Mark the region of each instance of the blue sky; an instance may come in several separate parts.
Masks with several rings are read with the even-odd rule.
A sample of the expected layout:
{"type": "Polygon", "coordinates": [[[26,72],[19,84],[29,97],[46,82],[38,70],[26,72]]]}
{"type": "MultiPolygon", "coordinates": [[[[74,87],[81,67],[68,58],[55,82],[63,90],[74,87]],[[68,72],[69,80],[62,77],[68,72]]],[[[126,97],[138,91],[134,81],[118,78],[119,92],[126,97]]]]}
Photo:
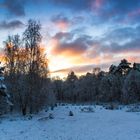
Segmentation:
{"type": "Polygon", "coordinates": [[[10,35],[18,33],[22,35],[27,23],[28,19],[32,18],[40,21],[42,25],[42,30],[43,40],[42,44],[45,48],[48,55],[49,60],[50,64],[50,70],[54,72],[53,75],[63,75],[69,71],[74,69],[77,73],[81,74],[87,71],[92,71],[92,67],[99,66],[104,69],[105,69],[112,63],[118,64],[121,59],[125,58],[132,62],[140,62],[140,19],[140,0],[0,0],[0,28],[1,32],[0,39],[0,44],[3,48],[3,44],[2,42],[6,39],[7,35],[10,35]]]}

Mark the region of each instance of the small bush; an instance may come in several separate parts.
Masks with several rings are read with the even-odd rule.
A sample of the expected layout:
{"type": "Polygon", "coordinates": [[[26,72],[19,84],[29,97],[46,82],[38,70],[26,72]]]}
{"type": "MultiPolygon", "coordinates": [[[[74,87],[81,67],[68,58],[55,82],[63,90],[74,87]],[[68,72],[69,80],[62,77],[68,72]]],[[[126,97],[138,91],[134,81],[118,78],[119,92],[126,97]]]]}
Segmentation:
{"type": "Polygon", "coordinates": [[[85,108],[81,108],[81,112],[88,112],[86,113],[94,112],[94,109],[91,107],[83,107],[85,108]]]}
{"type": "Polygon", "coordinates": [[[61,106],[65,106],[64,102],[63,104],[62,102],[61,106]]]}
{"type": "Polygon", "coordinates": [[[34,117],[32,115],[29,115],[28,120],[30,120],[34,117]]]}
{"type": "Polygon", "coordinates": [[[45,112],[48,112],[49,109],[45,109],[45,112]]]}
{"type": "Polygon", "coordinates": [[[112,110],[119,109],[117,104],[114,104],[112,103],[108,105],[103,106],[106,108],[104,109],[112,110]]]}
{"type": "Polygon", "coordinates": [[[54,117],[52,113],[49,114],[49,119],[54,119],[54,117]]]}
{"type": "Polygon", "coordinates": [[[56,108],[58,106],[56,102],[55,105],[56,108]]]}
{"type": "Polygon", "coordinates": [[[69,116],[74,116],[73,112],[71,111],[69,111],[69,116]]]}
{"type": "Polygon", "coordinates": [[[52,112],[54,110],[54,106],[52,104],[51,108],[52,112]]]}
{"type": "Polygon", "coordinates": [[[125,111],[127,112],[140,112],[140,107],[136,105],[135,106],[131,106],[128,110],[125,111]]]}

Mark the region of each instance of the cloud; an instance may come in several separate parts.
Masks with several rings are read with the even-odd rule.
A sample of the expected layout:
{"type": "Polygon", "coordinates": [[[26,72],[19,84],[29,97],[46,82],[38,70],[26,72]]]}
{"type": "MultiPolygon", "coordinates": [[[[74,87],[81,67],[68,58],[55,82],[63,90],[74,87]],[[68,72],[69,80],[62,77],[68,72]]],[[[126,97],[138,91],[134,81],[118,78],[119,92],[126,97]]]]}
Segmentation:
{"type": "Polygon", "coordinates": [[[51,18],[51,21],[58,27],[63,30],[67,29],[70,24],[70,23],[69,19],[61,14],[59,14],[54,16],[51,18]]]}
{"type": "Polygon", "coordinates": [[[139,25],[137,26],[130,26],[124,27],[112,28],[106,32],[103,36],[99,36],[94,38],[90,36],[85,34],[83,35],[73,31],[69,32],[59,32],[55,34],[52,38],[54,42],[54,47],[52,44],[52,51],[51,53],[53,57],[54,55],[55,60],[58,60],[57,58],[62,57],[59,60],[59,65],[64,64],[61,68],[56,66],[56,61],[54,64],[55,69],[53,69],[53,75],[58,75],[62,73],[65,74],[72,70],[80,74],[82,73],[86,73],[87,71],[91,71],[94,67],[98,66],[105,70],[109,70],[107,69],[111,64],[115,64],[117,65],[120,61],[120,60],[125,58],[129,60],[127,61],[134,62],[139,62],[140,60],[139,53],[140,55],[140,27],[139,25]]]}
{"type": "Polygon", "coordinates": [[[72,71],[74,71],[76,73],[80,74],[84,74],[88,72],[92,72],[94,68],[100,67],[101,68],[105,70],[107,70],[109,68],[110,64],[107,63],[101,64],[96,65],[96,64],[82,65],[70,67],[69,68],[61,69],[54,71],[50,72],[54,74],[55,73],[65,73],[65,75],[72,71]]]}
{"type": "Polygon", "coordinates": [[[140,27],[138,26],[136,27],[130,27],[118,28],[104,34],[104,37],[94,38],[90,37],[92,36],[84,35],[79,35],[74,32],[58,32],[52,39],[54,45],[52,48],[52,52],[50,52],[54,55],[62,55],[66,57],[70,57],[73,62],[75,61],[75,63],[85,63],[86,61],[90,63],[94,62],[95,64],[100,63],[103,61],[108,62],[106,61],[111,62],[114,57],[114,55],[124,54],[128,52],[132,52],[133,54],[137,52],[140,52],[140,27]]]}
{"type": "Polygon", "coordinates": [[[73,34],[68,32],[60,32],[56,34],[53,38],[56,42],[57,41],[56,45],[54,46],[53,51],[52,53],[55,54],[59,54],[68,55],[73,54],[74,57],[74,54],[77,55],[79,55],[85,52],[88,48],[92,40],[90,36],[84,35],[80,35],[82,36],[77,37],[73,34]]]}
{"type": "Polygon", "coordinates": [[[129,27],[117,28],[108,33],[105,34],[103,39],[102,37],[98,42],[102,43],[100,45],[102,46],[101,49],[102,50],[105,52],[110,52],[115,53],[131,51],[136,51],[140,50],[140,26],[136,26],[138,27],[129,27]]]}
{"type": "Polygon", "coordinates": [[[55,34],[52,38],[54,39],[61,40],[61,41],[64,40],[71,40],[73,38],[73,34],[70,32],[59,32],[55,34]]]}
{"type": "Polygon", "coordinates": [[[78,12],[80,13],[81,11],[86,13],[88,12],[92,15],[91,17],[92,19],[96,19],[96,22],[99,21],[99,23],[109,21],[113,21],[123,23],[127,22],[128,24],[130,21],[134,23],[135,22],[138,20],[140,21],[139,15],[140,11],[139,9],[140,5],[140,1],[138,0],[51,0],[50,4],[51,3],[53,4],[78,13],[78,12]]]}
{"type": "Polygon", "coordinates": [[[100,8],[104,3],[105,0],[51,0],[51,1],[50,3],[61,7],[68,8],[70,10],[79,11],[77,12],[86,11],[91,11],[92,9],[96,9],[96,10],[100,8]]]}
{"type": "Polygon", "coordinates": [[[99,41],[101,42],[98,42],[94,47],[94,45],[92,46],[90,51],[88,52],[89,53],[85,52],[86,56],[87,57],[91,59],[95,59],[97,63],[102,61],[106,61],[111,62],[112,60],[117,58],[118,57],[126,58],[128,57],[132,57],[139,54],[137,53],[140,53],[140,43],[139,39],[134,39],[134,40],[121,45],[117,43],[104,44],[106,43],[99,41]],[[129,56],[127,55],[130,54],[129,56]]]}
{"type": "Polygon", "coordinates": [[[138,4],[140,4],[139,0],[130,1],[126,0],[116,0],[118,1],[110,0],[87,0],[89,1],[85,0],[51,0],[51,3],[56,4],[58,6],[67,7],[65,8],[70,8],[72,10],[77,10],[75,11],[84,10],[82,11],[89,10],[93,10],[95,9],[96,11],[96,8],[100,8],[105,11],[109,10],[113,10],[115,7],[115,11],[117,8],[119,12],[128,11],[132,9],[130,8],[138,7],[138,4]]]}
{"type": "Polygon", "coordinates": [[[132,22],[132,19],[127,15],[135,10],[139,9],[140,3],[140,1],[138,0],[130,1],[132,0],[115,0],[117,1],[111,0],[107,0],[109,1],[104,1],[104,5],[103,6],[100,10],[99,12],[98,10],[98,15],[101,20],[105,22],[107,20],[123,23],[127,22],[128,23],[137,21],[137,19],[134,20],[134,18],[132,22]]]}
{"type": "Polygon", "coordinates": [[[9,22],[5,21],[0,22],[0,29],[13,29],[23,27],[24,24],[20,21],[18,20],[14,20],[9,22]]]}
{"type": "MultiPolygon", "coordinates": [[[[11,15],[20,16],[25,16],[25,6],[37,4],[41,6],[41,5],[48,4],[48,3],[54,6],[57,10],[62,8],[61,12],[62,11],[65,12],[66,10],[69,11],[75,12],[75,14],[81,13],[82,12],[90,14],[92,19],[96,19],[103,22],[110,21],[126,22],[128,23],[131,19],[131,22],[140,21],[140,15],[139,17],[140,9],[140,1],[138,0],[4,0],[4,1],[1,5],[6,8],[11,15]]],[[[57,25],[63,28],[66,28],[68,25],[69,27],[69,19],[61,15],[65,14],[63,12],[60,16],[59,14],[51,20],[58,24],[57,25]]]]}
{"type": "Polygon", "coordinates": [[[107,33],[106,32],[104,36],[106,37],[103,39],[108,40],[112,42],[114,41],[115,42],[120,42],[125,40],[129,40],[133,38],[133,37],[137,37],[138,35],[137,29],[136,29],[132,27],[120,27],[122,28],[118,28],[114,29],[111,31],[107,33]]]}
{"type": "Polygon", "coordinates": [[[23,0],[4,0],[3,4],[2,2],[3,7],[4,7],[9,11],[7,12],[11,15],[20,16],[25,16],[25,11],[24,7],[25,5],[25,1],[23,0]]]}
{"type": "Polygon", "coordinates": [[[95,58],[98,56],[106,55],[109,54],[124,53],[128,51],[129,53],[130,51],[133,52],[140,51],[140,26],[135,26],[137,27],[125,27],[115,28],[112,30],[108,32],[107,32],[101,37],[94,38],[88,35],[78,35],[77,32],[60,32],[56,34],[53,38],[57,42],[53,48],[53,53],[56,54],[61,54],[65,55],[69,54],[78,55],[83,55],[90,58],[95,58]]]}
{"type": "Polygon", "coordinates": [[[48,0],[4,0],[0,3],[0,7],[6,9],[9,15],[12,16],[10,15],[15,16],[25,16],[26,12],[25,11],[25,7],[29,5],[34,5],[36,4],[40,6],[40,5],[44,5],[47,1],[48,0]]]}
{"type": "Polygon", "coordinates": [[[80,24],[78,23],[82,24],[84,21],[85,20],[83,16],[75,16],[71,18],[67,16],[63,15],[65,14],[59,13],[61,14],[54,15],[51,17],[51,21],[60,29],[63,31],[67,30],[69,27],[74,26],[80,24]]]}
{"type": "Polygon", "coordinates": [[[73,10],[79,11],[83,10],[88,9],[90,8],[91,2],[94,0],[87,0],[89,1],[85,0],[52,0],[51,3],[55,4],[55,5],[64,7],[69,8],[73,10]]]}
{"type": "Polygon", "coordinates": [[[69,19],[63,15],[61,14],[57,14],[59,15],[54,15],[51,19],[51,21],[55,23],[60,22],[64,22],[69,23],[69,19]]]}

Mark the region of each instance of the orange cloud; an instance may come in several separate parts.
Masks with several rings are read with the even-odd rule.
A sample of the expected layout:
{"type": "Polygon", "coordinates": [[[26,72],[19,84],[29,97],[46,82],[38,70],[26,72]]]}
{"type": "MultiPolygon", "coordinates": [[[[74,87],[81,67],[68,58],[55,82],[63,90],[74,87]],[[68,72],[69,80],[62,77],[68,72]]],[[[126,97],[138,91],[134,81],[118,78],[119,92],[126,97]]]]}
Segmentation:
{"type": "Polygon", "coordinates": [[[68,29],[69,25],[69,23],[68,22],[60,21],[58,22],[55,23],[55,24],[57,27],[58,28],[62,31],[64,31],[68,29]]]}
{"type": "Polygon", "coordinates": [[[57,28],[58,28],[62,31],[63,31],[67,30],[70,25],[70,23],[69,19],[62,14],[57,14],[59,15],[54,15],[51,19],[51,20],[57,28]]]}
{"type": "Polygon", "coordinates": [[[111,44],[109,45],[103,44],[102,40],[100,41],[93,40],[93,39],[86,36],[75,37],[73,34],[65,32],[59,32],[61,33],[57,33],[54,37],[52,37],[47,45],[48,46],[47,53],[49,49],[49,53],[50,54],[49,61],[49,65],[52,77],[58,75],[63,77],[67,75],[67,73],[71,71],[72,70],[76,71],[77,74],[83,74],[87,72],[91,72],[93,68],[97,66],[101,67],[101,69],[106,70],[108,70],[111,64],[118,64],[121,60],[125,58],[132,63],[135,62],[140,62],[140,56],[139,58],[140,50],[137,45],[137,43],[133,45],[133,42],[126,45],[121,46],[118,44],[111,44]]]}
{"type": "MultiPolygon", "coordinates": [[[[64,66],[54,70],[53,72],[52,70],[52,76],[59,75],[61,76],[59,77],[65,77],[69,72],[73,70],[74,71],[79,75],[84,74],[88,72],[92,72],[93,68],[97,67],[101,67],[104,70],[108,70],[111,64],[118,64],[120,61],[121,60],[125,58],[130,62],[132,63],[136,62],[140,62],[139,51],[138,53],[133,52],[129,52],[125,53],[119,53],[114,56],[113,54],[102,54],[98,55],[95,57],[91,58],[81,55],[76,55],[75,57],[75,54],[67,55],[60,54],[63,55],[63,59],[61,59],[58,61],[57,61],[55,66],[57,67],[57,65],[62,65],[60,64],[65,62],[63,61],[67,61],[65,66],[65,63],[64,66]],[[58,62],[60,63],[57,63],[58,62]]],[[[57,56],[55,56],[55,60],[57,60],[57,56]]]]}

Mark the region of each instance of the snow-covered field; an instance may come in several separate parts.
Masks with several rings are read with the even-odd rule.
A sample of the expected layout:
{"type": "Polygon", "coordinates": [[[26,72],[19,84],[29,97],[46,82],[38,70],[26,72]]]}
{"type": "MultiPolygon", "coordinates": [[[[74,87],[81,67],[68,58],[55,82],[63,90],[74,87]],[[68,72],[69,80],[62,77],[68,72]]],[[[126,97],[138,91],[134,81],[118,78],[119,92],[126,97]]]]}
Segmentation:
{"type": "Polygon", "coordinates": [[[30,120],[27,118],[16,116],[4,116],[0,118],[0,140],[139,140],[140,138],[140,113],[138,112],[126,112],[126,108],[125,108],[121,110],[107,110],[100,106],[96,106],[96,109],[94,106],[90,106],[95,109],[93,110],[96,112],[89,112],[81,111],[81,108],[84,108],[84,106],[73,106],[70,105],[66,106],[59,106],[52,111],[49,111],[54,114],[54,119],[44,119],[48,116],[49,112],[42,111],[38,115],[34,115],[32,119],[30,120]],[[69,111],[71,110],[74,114],[74,116],[69,116],[69,111]]]}

